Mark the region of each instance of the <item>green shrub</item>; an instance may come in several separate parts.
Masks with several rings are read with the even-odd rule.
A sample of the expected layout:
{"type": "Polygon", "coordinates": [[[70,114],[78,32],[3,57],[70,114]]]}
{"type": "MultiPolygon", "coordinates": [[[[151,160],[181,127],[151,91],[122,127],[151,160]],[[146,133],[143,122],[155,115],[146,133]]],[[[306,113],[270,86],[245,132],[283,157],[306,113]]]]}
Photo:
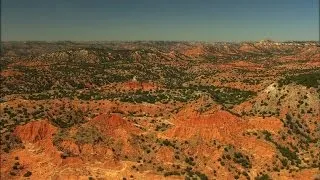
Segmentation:
{"type": "Polygon", "coordinates": [[[28,171],[22,176],[26,177],[30,177],[32,174],[32,172],[28,171]]]}
{"type": "Polygon", "coordinates": [[[74,125],[86,122],[84,118],[84,114],[82,111],[78,110],[74,111],[64,112],[56,116],[51,115],[49,116],[49,120],[53,122],[56,125],[61,128],[68,128],[73,126],[74,125]]]}
{"type": "Polygon", "coordinates": [[[300,161],[300,160],[297,154],[289,149],[289,148],[282,146],[277,144],[277,147],[280,152],[284,157],[288,158],[288,160],[293,161],[300,161]]]}
{"type": "Polygon", "coordinates": [[[301,74],[292,76],[288,76],[283,79],[282,78],[279,82],[279,85],[280,87],[284,85],[286,85],[292,83],[300,84],[309,88],[311,87],[318,88],[320,80],[320,71],[318,72],[314,72],[305,74],[301,74]]]}
{"type": "Polygon", "coordinates": [[[263,174],[263,175],[255,177],[255,180],[271,180],[271,179],[268,174],[263,174]]]}
{"type": "Polygon", "coordinates": [[[96,144],[105,140],[105,138],[100,132],[97,128],[93,127],[81,127],[77,132],[74,138],[78,144],[96,144]]]}

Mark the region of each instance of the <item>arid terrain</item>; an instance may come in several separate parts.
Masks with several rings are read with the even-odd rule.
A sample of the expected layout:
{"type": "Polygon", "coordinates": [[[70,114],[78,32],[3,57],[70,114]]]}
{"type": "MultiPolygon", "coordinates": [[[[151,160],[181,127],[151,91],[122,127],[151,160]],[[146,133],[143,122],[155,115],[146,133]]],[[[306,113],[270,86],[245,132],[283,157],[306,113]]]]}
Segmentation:
{"type": "Polygon", "coordinates": [[[258,180],[277,179],[320,179],[320,45],[316,42],[275,42],[267,40],[258,42],[224,43],[145,41],[135,42],[2,42],[1,71],[1,94],[0,121],[1,143],[1,179],[111,179],[127,180],[134,179],[250,179],[258,180]]]}

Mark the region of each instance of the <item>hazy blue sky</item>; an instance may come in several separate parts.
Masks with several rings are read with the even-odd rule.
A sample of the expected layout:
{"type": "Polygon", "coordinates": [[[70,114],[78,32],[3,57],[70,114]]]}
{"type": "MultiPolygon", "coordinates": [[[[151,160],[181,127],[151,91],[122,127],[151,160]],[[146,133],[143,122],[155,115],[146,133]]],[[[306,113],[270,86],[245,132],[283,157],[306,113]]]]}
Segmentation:
{"type": "Polygon", "coordinates": [[[1,23],[1,40],[107,40],[183,40],[214,41],[230,41],[259,40],[268,38],[279,41],[288,40],[319,40],[319,20],[318,13],[319,9],[318,0],[2,0],[1,23]]]}

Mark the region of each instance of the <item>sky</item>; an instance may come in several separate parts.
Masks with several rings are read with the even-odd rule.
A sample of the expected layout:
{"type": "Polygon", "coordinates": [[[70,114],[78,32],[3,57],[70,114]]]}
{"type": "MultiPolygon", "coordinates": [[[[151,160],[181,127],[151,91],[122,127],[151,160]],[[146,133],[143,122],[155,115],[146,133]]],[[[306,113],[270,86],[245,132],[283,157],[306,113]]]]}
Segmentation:
{"type": "Polygon", "coordinates": [[[264,39],[269,39],[277,41],[300,40],[319,40],[319,0],[1,0],[1,41],[25,41],[29,40],[42,41],[61,41],[65,40],[76,41],[124,41],[147,40],[182,41],[204,41],[208,42],[227,41],[258,41],[264,39]]]}

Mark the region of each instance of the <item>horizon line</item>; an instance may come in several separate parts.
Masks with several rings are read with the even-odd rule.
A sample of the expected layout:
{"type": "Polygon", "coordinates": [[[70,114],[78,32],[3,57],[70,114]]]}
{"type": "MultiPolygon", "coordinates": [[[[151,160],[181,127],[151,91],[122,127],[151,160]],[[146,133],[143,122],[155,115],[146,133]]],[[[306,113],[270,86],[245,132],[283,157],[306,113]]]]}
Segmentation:
{"type": "Polygon", "coordinates": [[[269,42],[281,43],[288,42],[313,42],[320,43],[320,40],[288,40],[278,41],[270,39],[264,39],[260,40],[253,40],[233,41],[213,41],[193,40],[4,40],[6,41],[1,40],[1,43],[16,42],[24,43],[31,42],[44,42],[48,43],[67,42],[79,43],[84,42],[186,42],[205,43],[240,43],[245,42],[249,43],[256,42],[264,42],[262,41],[269,42]]]}

